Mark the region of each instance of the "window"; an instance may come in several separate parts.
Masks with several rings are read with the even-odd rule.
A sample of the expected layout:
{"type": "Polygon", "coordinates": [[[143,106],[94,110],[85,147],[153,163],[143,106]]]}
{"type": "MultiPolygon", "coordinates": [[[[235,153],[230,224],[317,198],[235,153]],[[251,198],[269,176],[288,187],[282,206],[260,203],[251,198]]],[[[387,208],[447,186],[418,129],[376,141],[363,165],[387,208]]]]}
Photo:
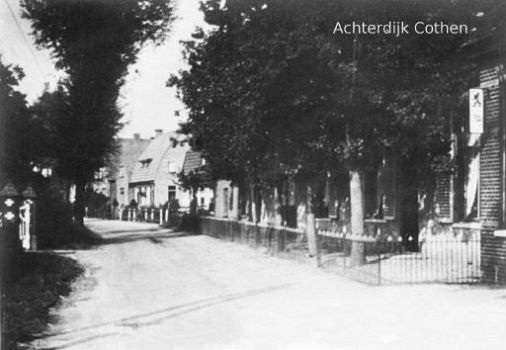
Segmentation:
{"type": "Polygon", "coordinates": [[[149,159],[145,159],[140,161],[141,163],[141,167],[149,167],[150,164],[152,160],[151,158],[147,158],[149,159]]]}
{"type": "Polygon", "coordinates": [[[168,186],[168,202],[170,203],[176,199],[176,186],[168,186]]]}
{"type": "Polygon", "coordinates": [[[169,162],[168,165],[168,169],[169,173],[175,173],[177,172],[176,165],[174,162],[169,162]]]}
{"type": "Polygon", "coordinates": [[[124,195],[125,192],[123,187],[121,187],[120,190],[120,195],[124,195]]]}
{"type": "Polygon", "coordinates": [[[121,178],[125,176],[125,169],[122,165],[119,170],[119,177],[121,177],[121,178]]]}

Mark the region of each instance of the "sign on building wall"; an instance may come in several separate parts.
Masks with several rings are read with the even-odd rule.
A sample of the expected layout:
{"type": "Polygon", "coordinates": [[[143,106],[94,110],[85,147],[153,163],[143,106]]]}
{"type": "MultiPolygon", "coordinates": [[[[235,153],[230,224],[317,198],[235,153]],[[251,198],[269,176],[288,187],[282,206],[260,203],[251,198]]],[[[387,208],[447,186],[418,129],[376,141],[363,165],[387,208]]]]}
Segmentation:
{"type": "Polygon", "coordinates": [[[469,110],[470,130],[469,128],[471,134],[479,134],[483,133],[484,106],[484,96],[483,89],[475,88],[469,90],[469,110]]]}

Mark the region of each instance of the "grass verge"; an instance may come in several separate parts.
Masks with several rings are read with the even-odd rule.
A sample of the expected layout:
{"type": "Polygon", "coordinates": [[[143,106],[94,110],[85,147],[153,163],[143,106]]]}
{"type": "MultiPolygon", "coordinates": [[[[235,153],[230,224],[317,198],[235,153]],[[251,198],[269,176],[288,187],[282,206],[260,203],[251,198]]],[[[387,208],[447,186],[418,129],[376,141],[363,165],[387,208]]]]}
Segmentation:
{"type": "Polygon", "coordinates": [[[2,295],[4,318],[4,340],[5,349],[17,349],[17,343],[30,341],[38,334],[43,333],[51,319],[49,310],[59,303],[61,297],[69,294],[71,290],[71,284],[84,270],[75,260],[52,253],[40,252],[29,252],[23,254],[19,268],[18,278],[5,286],[2,295]]]}

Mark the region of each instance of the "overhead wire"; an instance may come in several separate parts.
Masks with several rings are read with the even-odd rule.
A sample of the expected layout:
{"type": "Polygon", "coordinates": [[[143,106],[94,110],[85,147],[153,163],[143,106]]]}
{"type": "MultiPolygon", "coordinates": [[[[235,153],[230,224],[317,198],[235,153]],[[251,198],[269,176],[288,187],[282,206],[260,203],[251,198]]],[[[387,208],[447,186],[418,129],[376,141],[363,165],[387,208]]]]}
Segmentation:
{"type": "Polygon", "coordinates": [[[24,43],[34,60],[39,70],[43,70],[29,42],[11,6],[8,0],[4,0],[7,5],[9,11],[16,25],[16,26],[20,33],[24,43]]]}

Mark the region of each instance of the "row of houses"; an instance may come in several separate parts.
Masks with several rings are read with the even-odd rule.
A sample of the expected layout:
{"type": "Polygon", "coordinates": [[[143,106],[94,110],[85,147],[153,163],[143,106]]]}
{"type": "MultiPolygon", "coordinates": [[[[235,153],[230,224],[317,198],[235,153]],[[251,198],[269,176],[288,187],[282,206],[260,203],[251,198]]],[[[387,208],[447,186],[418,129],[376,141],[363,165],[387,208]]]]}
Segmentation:
{"type": "MultiPolygon", "coordinates": [[[[118,151],[110,166],[106,171],[105,179],[102,183],[101,191],[110,198],[110,202],[117,212],[129,206],[144,207],[158,207],[176,203],[181,210],[185,211],[189,210],[192,194],[181,186],[178,175],[183,171],[188,173],[197,169],[201,166],[203,161],[200,153],[192,151],[176,132],[164,132],[158,128],[151,139],[142,139],[139,134],[134,134],[134,138],[124,138],[118,139],[118,151]]],[[[213,193],[212,188],[205,188],[198,191],[196,195],[198,208],[205,210],[212,209],[213,193]]]]}

